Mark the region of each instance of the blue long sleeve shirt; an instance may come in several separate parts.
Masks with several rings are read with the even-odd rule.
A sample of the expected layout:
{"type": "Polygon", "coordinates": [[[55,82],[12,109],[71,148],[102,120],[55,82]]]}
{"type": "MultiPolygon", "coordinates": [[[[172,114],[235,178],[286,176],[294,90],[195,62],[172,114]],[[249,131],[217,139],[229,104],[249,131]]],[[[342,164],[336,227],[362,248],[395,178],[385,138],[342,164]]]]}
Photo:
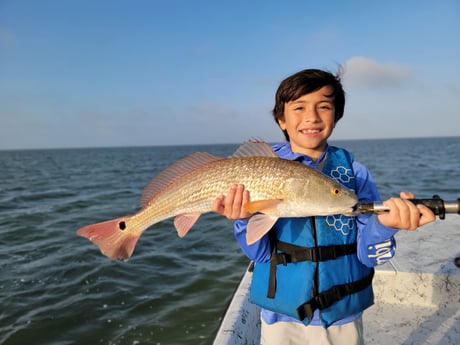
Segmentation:
{"type": "MultiPolygon", "coordinates": [[[[379,223],[376,215],[359,215],[357,218],[357,226],[358,230],[357,239],[357,254],[360,262],[369,267],[373,267],[389,260],[394,256],[396,246],[394,235],[398,230],[386,227],[379,223]]],[[[247,255],[249,259],[258,262],[265,262],[270,260],[271,252],[271,247],[268,234],[252,245],[246,244],[246,232],[247,220],[242,219],[236,221],[234,227],[234,234],[243,252],[247,255]]],[[[365,166],[354,160],[352,166],[356,182],[356,194],[360,202],[369,201],[381,201],[376,187],[368,170],[365,166]]],[[[296,160],[308,166],[317,168],[326,155],[329,145],[325,150],[317,161],[315,162],[308,156],[292,152],[289,143],[273,145],[273,149],[280,158],[291,160],[296,160]]],[[[271,324],[278,321],[301,322],[298,320],[285,315],[262,309],[262,318],[266,323],[271,324]]],[[[352,321],[361,315],[360,313],[338,321],[334,325],[344,324],[352,321]]],[[[311,323],[313,325],[320,325],[319,315],[319,311],[317,310],[311,323]]]]}

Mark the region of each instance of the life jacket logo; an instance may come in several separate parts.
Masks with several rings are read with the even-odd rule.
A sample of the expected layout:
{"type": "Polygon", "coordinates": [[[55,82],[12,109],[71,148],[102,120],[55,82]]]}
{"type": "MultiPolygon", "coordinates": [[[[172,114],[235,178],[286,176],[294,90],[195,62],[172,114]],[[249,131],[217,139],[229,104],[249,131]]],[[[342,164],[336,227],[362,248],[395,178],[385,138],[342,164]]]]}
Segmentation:
{"type": "Polygon", "coordinates": [[[340,231],[344,236],[348,236],[355,226],[355,218],[342,215],[331,215],[326,217],[326,224],[330,227],[331,227],[337,231],[340,231]]]}
{"type": "Polygon", "coordinates": [[[343,184],[347,184],[348,183],[355,178],[352,169],[347,168],[343,166],[339,166],[330,172],[330,176],[335,180],[343,184]]]}

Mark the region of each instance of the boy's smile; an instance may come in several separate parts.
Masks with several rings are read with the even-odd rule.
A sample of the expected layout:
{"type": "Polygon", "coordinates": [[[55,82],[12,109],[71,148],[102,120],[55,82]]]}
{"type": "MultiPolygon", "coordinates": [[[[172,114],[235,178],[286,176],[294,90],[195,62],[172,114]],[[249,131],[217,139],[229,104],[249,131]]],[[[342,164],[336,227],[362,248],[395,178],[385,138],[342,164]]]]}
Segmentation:
{"type": "Polygon", "coordinates": [[[312,160],[317,160],[327,145],[327,140],[332,133],[335,125],[335,116],[334,97],[330,96],[333,92],[332,87],[326,86],[318,90],[300,97],[284,104],[284,119],[280,119],[278,122],[281,129],[287,131],[290,141],[292,151],[308,155],[312,160]]]}

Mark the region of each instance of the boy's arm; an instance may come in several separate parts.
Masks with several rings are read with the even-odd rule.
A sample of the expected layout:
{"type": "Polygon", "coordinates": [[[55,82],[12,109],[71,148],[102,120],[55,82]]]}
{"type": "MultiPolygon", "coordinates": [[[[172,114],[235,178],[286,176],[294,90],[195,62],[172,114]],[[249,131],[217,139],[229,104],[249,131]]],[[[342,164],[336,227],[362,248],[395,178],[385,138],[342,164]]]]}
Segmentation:
{"type": "MultiPolygon", "coordinates": [[[[418,227],[434,220],[436,216],[428,208],[422,205],[416,206],[406,199],[415,197],[410,193],[401,193],[401,198],[394,198],[384,201],[385,205],[390,207],[390,213],[375,215],[361,215],[357,217],[358,235],[358,257],[362,263],[370,267],[384,263],[393,257],[395,253],[396,243],[393,236],[399,229],[414,230],[418,227]]],[[[376,187],[368,170],[361,164],[357,162],[353,162],[353,167],[355,175],[357,188],[357,195],[360,202],[369,201],[380,201],[380,197],[377,191],[376,187]]]]}
{"type": "Polygon", "coordinates": [[[246,239],[246,229],[248,221],[247,219],[237,219],[234,224],[234,235],[242,250],[249,259],[256,262],[262,262],[269,261],[271,256],[271,251],[270,240],[268,234],[264,235],[260,240],[251,245],[248,245],[246,239]]]}

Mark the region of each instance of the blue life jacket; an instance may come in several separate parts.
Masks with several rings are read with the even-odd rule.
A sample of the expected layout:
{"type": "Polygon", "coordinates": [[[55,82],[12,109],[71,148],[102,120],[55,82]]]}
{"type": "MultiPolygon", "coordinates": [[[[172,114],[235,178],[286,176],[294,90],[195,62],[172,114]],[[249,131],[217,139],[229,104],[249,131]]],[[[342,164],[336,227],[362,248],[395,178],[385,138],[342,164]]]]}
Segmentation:
{"type": "MultiPolygon", "coordinates": [[[[299,319],[305,324],[309,324],[315,310],[319,309],[322,323],[326,328],[336,321],[361,312],[373,304],[372,281],[374,270],[360,263],[357,256],[357,227],[355,218],[341,215],[299,218],[280,218],[270,231],[272,250],[270,262],[256,263],[251,288],[251,301],[263,308],[299,319]]],[[[355,180],[352,168],[353,156],[348,151],[330,146],[321,171],[350,189],[355,190],[355,180]]]]}

